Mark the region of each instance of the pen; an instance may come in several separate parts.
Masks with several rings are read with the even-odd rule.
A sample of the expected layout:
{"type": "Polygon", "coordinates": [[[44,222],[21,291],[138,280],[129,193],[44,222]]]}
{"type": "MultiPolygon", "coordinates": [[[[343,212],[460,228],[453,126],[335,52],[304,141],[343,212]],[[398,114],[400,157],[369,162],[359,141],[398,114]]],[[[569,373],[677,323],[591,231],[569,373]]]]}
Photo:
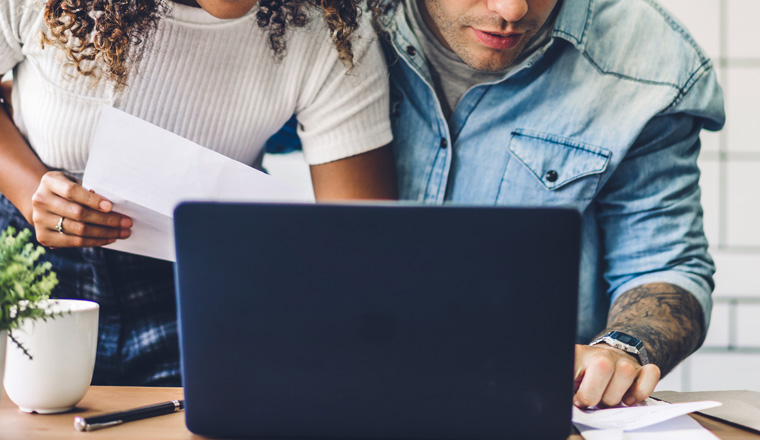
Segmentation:
{"type": "Polygon", "coordinates": [[[128,410],[115,412],[87,418],[76,417],[74,421],[75,428],[79,431],[89,431],[118,425],[123,423],[172,413],[184,409],[184,400],[174,400],[172,401],[146,406],[128,410]]]}

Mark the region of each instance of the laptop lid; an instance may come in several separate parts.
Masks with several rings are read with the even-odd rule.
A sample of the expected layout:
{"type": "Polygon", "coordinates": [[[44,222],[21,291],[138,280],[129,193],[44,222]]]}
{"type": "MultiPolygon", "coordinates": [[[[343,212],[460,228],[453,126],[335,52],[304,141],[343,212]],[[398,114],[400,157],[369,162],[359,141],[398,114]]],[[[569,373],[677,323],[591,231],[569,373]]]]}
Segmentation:
{"type": "Polygon", "coordinates": [[[570,426],[581,226],[578,212],[564,209],[473,208],[456,207],[239,204],[204,202],[181,204],[175,211],[178,306],[187,427],[196,434],[215,437],[440,439],[567,438],[570,426]]]}

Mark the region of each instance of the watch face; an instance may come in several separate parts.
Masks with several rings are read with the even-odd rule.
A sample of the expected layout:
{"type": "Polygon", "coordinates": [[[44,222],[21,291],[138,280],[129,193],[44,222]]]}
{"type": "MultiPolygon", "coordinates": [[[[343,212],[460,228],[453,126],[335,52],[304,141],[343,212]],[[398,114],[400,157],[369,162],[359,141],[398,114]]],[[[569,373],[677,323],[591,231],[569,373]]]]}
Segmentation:
{"type": "Polygon", "coordinates": [[[628,345],[634,346],[639,342],[636,339],[626,334],[618,332],[614,337],[619,341],[628,345]]]}
{"type": "Polygon", "coordinates": [[[636,349],[641,350],[643,346],[642,342],[636,338],[627,334],[618,331],[614,331],[610,333],[610,337],[611,337],[620,342],[636,349]]]}

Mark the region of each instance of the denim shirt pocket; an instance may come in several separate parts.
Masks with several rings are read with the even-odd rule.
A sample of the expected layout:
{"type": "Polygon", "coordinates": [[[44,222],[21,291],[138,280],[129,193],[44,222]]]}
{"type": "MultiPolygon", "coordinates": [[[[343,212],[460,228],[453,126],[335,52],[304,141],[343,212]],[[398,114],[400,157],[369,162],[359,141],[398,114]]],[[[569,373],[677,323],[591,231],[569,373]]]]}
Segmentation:
{"type": "Polygon", "coordinates": [[[562,205],[584,205],[594,197],[599,186],[603,174],[607,168],[612,154],[609,150],[574,140],[550,134],[521,129],[516,129],[511,133],[509,148],[513,160],[509,161],[497,202],[508,203],[562,205]]]}

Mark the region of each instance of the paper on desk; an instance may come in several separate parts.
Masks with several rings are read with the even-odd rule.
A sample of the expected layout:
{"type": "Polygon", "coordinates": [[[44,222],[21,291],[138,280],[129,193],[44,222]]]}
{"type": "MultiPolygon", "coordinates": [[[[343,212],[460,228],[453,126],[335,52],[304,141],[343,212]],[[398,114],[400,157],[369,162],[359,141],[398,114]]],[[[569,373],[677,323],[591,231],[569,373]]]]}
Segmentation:
{"type": "Polygon", "coordinates": [[[621,429],[595,429],[579,424],[575,424],[584,440],[715,440],[719,438],[703,427],[694,419],[686,415],[681,415],[672,419],[643,428],[630,431],[624,431],[621,429]]]}
{"type": "Polygon", "coordinates": [[[714,400],[723,403],[721,407],[699,411],[703,414],[749,428],[760,432],[760,392],[744,390],[734,390],[730,391],[679,392],[667,391],[655,392],[652,397],[672,403],[699,400],[714,400]]]}
{"type": "MultiPolygon", "coordinates": [[[[95,133],[88,162],[83,179],[83,185],[114,202],[114,211],[128,215],[133,221],[132,234],[127,240],[118,240],[107,248],[173,261],[175,257],[173,225],[173,210],[179,202],[190,200],[204,200],[250,202],[310,202],[311,194],[291,188],[264,173],[205,148],[159,127],[111,107],[104,106],[95,133]]],[[[220,228],[224,224],[220,218],[220,228]]]]}
{"type": "Polygon", "coordinates": [[[632,406],[593,410],[582,410],[574,406],[572,419],[574,424],[579,424],[598,429],[616,429],[626,431],[635,430],[666,421],[679,416],[709,408],[720,406],[720,402],[712,401],[705,401],[674,404],[667,404],[648,399],[642,403],[632,406]]]}

